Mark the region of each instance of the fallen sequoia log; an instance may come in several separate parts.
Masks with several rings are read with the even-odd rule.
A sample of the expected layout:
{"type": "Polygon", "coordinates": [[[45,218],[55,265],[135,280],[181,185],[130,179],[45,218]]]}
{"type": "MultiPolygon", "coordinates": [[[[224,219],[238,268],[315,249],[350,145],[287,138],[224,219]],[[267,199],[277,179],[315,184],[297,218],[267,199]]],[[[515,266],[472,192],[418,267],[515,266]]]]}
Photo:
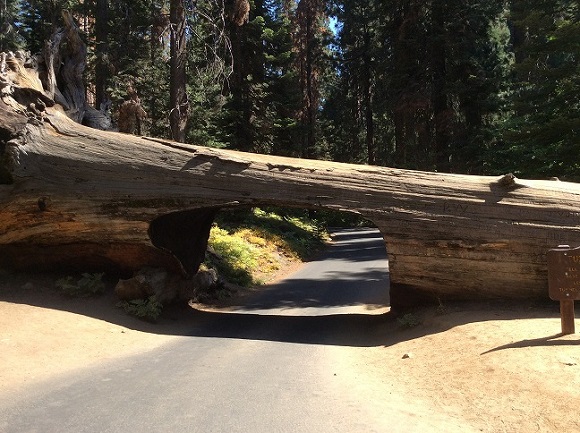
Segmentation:
{"type": "Polygon", "coordinates": [[[485,297],[547,297],[547,250],[560,244],[580,245],[580,185],[557,181],[520,180],[510,175],[490,177],[443,174],[260,155],[212,149],[163,140],[91,129],[73,122],[46,93],[19,59],[8,56],[3,60],[3,87],[0,105],[0,267],[22,269],[77,267],[84,269],[117,269],[135,270],[147,265],[178,269],[191,276],[196,272],[205,252],[209,230],[215,213],[224,207],[272,205],[357,212],[375,223],[383,234],[389,257],[392,295],[400,300],[413,291],[438,297],[480,298],[485,297]]]}

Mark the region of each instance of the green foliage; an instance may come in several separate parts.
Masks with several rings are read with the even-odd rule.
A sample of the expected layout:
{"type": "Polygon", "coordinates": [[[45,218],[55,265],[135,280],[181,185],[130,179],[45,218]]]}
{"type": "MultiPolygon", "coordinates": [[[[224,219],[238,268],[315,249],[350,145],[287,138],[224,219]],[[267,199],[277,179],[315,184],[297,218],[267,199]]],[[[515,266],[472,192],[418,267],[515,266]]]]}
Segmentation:
{"type": "Polygon", "coordinates": [[[318,209],[316,210],[310,211],[310,217],[316,221],[319,228],[342,227],[348,228],[357,227],[371,227],[375,224],[356,213],[344,212],[340,212],[323,209],[318,209]]]}
{"type": "Polygon", "coordinates": [[[381,55],[379,41],[379,17],[377,13],[377,3],[373,1],[366,3],[346,1],[338,2],[333,13],[340,25],[335,44],[340,48],[335,50],[336,74],[327,76],[328,87],[324,113],[326,138],[329,143],[331,158],[338,161],[357,163],[375,162],[377,137],[374,129],[375,115],[379,110],[376,101],[375,91],[379,77],[377,57],[381,55]]]}
{"type": "Polygon", "coordinates": [[[501,96],[505,91],[510,65],[509,34],[503,0],[484,2],[463,2],[456,0],[444,2],[365,2],[345,0],[336,3],[334,14],[339,22],[335,54],[337,75],[329,89],[324,108],[325,129],[331,148],[332,158],[340,161],[394,166],[417,169],[474,173],[483,172],[487,148],[499,135],[498,121],[505,103],[501,96]]]}
{"type": "Polygon", "coordinates": [[[19,8],[17,19],[19,32],[26,42],[26,48],[33,53],[40,53],[44,48],[45,41],[49,40],[54,31],[61,25],[61,15],[63,10],[68,10],[77,11],[83,8],[78,2],[70,0],[54,0],[50,1],[42,0],[30,0],[26,1],[18,2],[19,8]]]}
{"type": "Polygon", "coordinates": [[[197,13],[189,14],[188,21],[190,38],[188,42],[188,69],[189,73],[188,92],[190,103],[190,115],[188,124],[187,141],[191,143],[213,147],[222,148],[227,145],[227,133],[222,130],[221,126],[228,114],[224,107],[230,101],[230,95],[224,91],[231,73],[231,56],[227,50],[228,41],[223,29],[223,22],[219,19],[220,11],[215,2],[204,0],[197,2],[197,13]]]}
{"type": "Polygon", "coordinates": [[[106,85],[108,96],[112,103],[113,118],[118,112],[118,108],[124,101],[129,99],[128,91],[130,87],[135,90],[140,98],[143,109],[147,112],[148,116],[145,120],[143,134],[161,137],[170,137],[168,120],[169,104],[169,71],[167,42],[166,1],[120,0],[115,2],[109,2],[109,23],[108,47],[105,60],[110,73],[106,85]]]}
{"type": "MultiPolygon", "coordinates": [[[[422,2],[358,2],[354,0],[295,2],[276,0],[251,0],[249,21],[239,27],[230,22],[227,8],[231,2],[186,1],[189,119],[186,138],[190,143],[264,153],[431,170],[491,174],[510,171],[525,177],[557,177],[580,181],[580,61],[580,13],[577,0],[513,0],[422,2]]],[[[46,41],[61,24],[62,10],[71,10],[88,45],[87,94],[94,92],[99,68],[99,89],[105,89],[115,115],[130,86],[136,91],[147,114],[143,134],[169,137],[169,51],[168,0],[120,0],[107,2],[60,0],[6,0],[0,13],[0,47],[4,50],[26,49],[40,53],[46,41]],[[98,6],[107,5],[106,49],[96,49],[98,6]]],[[[10,181],[4,173],[0,182],[10,181]]]]}
{"type": "Polygon", "coordinates": [[[218,227],[213,227],[210,234],[209,245],[223,260],[215,264],[220,274],[227,280],[233,283],[243,286],[249,286],[255,283],[252,274],[256,269],[258,265],[258,257],[260,250],[250,242],[235,233],[231,234],[227,231],[218,227]]]}
{"type": "Polygon", "coordinates": [[[152,322],[156,322],[162,312],[163,306],[156,298],[155,294],[145,299],[141,299],[117,302],[117,307],[124,309],[125,312],[140,319],[152,322]]]}
{"type": "Polygon", "coordinates": [[[397,318],[398,323],[401,328],[409,329],[418,326],[422,323],[418,316],[416,314],[410,313],[406,313],[408,314],[405,314],[401,317],[397,318]]]}
{"type": "Polygon", "coordinates": [[[328,235],[325,228],[316,218],[315,213],[300,209],[285,209],[274,207],[267,207],[263,208],[253,208],[245,210],[225,211],[217,217],[222,227],[233,229],[250,228],[269,238],[279,238],[278,247],[282,249],[289,255],[295,254],[302,259],[306,259],[321,248],[328,235]]]}
{"type": "Polygon", "coordinates": [[[254,209],[238,209],[221,212],[216,219],[216,224],[211,230],[209,242],[210,247],[220,259],[210,259],[208,266],[216,267],[220,275],[230,282],[243,286],[249,286],[262,283],[269,274],[279,269],[281,265],[275,257],[279,254],[295,259],[306,259],[322,247],[327,236],[325,231],[303,211],[252,208],[254,209]]]}
{"type": "Polygon", "coordinates": [[[56,281],[55,285],[61,292],[69,296],[80,297],[88,297],[98,295],[103,293],[105,289],[105,285],[102,280],[104,273],[83,273],[80,279],[76,279],[71,276],[64,277],[56,281]]]}
{"type": "Polygon", "coordinates": [[[0,52],[13,51],[24,48],[25,44],[25,41],[18,28],[19,0],[4,0],[3,6],[0,10],[0,52]]]}
{"type": "Polygon", "coordinates": [[[494,165],[501,171],[510,171],[520,176],[545,178],[555,176],[563,179],[579,181],[580,163],[580,82],[580,9],[576,1],[564,0],[556,2],[535,1],[515,1],[512,11],[514,23],[514,45],[516,58],[515,79],[512,91],[513,102],[511,119],[505,122],[504,145],[498,148],[498,157],[494,165]]]}

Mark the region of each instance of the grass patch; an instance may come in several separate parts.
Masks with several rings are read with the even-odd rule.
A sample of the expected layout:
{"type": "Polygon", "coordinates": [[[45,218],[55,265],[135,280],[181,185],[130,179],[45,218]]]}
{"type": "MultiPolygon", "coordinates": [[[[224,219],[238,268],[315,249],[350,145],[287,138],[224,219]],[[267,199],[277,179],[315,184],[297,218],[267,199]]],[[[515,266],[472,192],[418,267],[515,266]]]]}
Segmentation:
{"type": "Polygon", "coordinates": [[[231,283],[246,287],[262,284],[273,274],[289,262],[308,259],[323,247],[328,235],[322,225],[309,217],[306,211],[252,208],[227,210],[219,214],[210,233],[209,244],[215,255],[209,258],[208,266],[215,267],[220,275],[231,283]]]}

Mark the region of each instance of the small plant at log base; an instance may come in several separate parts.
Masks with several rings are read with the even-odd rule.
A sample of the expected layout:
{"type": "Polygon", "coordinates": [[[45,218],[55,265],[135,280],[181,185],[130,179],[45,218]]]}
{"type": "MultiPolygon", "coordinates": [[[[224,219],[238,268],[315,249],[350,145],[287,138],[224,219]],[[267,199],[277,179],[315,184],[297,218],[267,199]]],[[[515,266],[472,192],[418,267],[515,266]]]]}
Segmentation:
{"type": "Polygon", "coordinates": [[[438,302],[438,306],[436,309],[436,313],[439,315],[443,315],[448,314],[448,309],[443,303],[439,297],[437,298],[438,302]]]}
{"type": "Polygon", "coordinates": [[[192,300],[193,302],[206,303],[210,303],[216,301],[223,300],[231,297],[237,291],[233,288],[229,287],[225,285],[223,281],[217,281],[216,283],[202,290],[198,290],[192,300]]]}
{"type": "Polygon", "coordinates": [[[122,301],[117,303],[117,307],[123,308],[126,313],[147,321],[156,322],[162,311],[163,305],[157,301],[156,296],[153,295],[145,299],[139,299],[127,301],[122,301]]]}
{"type": "Polygon", "coordinates": [[[421,322],[417,316],[412,313],[408,313],[397,319],[398,322],[400,327],[403,328],[409,329],[417,326],[421,324],[421,322]]]}
{"type": "Polygon", "coordinates": [[[83,273],[80,279],[76,280],[71,275],[57,280],[55,284],[58,289],[66,295],[78,297],[86,297],[98,295],[103,293],[105,289],[105,285],[102,280],[104,273],[96,273],[92,274],[88,273],[83,273]]]}

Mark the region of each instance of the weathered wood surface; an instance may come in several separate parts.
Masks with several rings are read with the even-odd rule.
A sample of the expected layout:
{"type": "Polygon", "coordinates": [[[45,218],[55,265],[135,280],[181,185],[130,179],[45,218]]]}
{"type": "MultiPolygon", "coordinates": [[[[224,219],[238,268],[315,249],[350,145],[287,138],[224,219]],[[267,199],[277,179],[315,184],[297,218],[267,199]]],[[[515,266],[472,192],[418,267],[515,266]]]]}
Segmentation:
{"type": "Polygon", "coordinates": [[[411,289],[441,297],[547,297],[547,250],[560,244],[580,245],[580,185],[563,182],[444,174],[286,158],[212,149],[167,141],[91,129],[72,122],[56,104],[35,114],[15,101],[16,96],[5,92],[0,112],[0,267],[30,268],[73,264],[98,267],[114,265],[129,269],[162,262],[170,267],[177,255],[184,269],[192,274],[206,245],[206,233],[216,210],[222,207],[272,205],[356,211],[376,224],[383,233],[389,256],[392,288],[400,295],[411,289]]]}

